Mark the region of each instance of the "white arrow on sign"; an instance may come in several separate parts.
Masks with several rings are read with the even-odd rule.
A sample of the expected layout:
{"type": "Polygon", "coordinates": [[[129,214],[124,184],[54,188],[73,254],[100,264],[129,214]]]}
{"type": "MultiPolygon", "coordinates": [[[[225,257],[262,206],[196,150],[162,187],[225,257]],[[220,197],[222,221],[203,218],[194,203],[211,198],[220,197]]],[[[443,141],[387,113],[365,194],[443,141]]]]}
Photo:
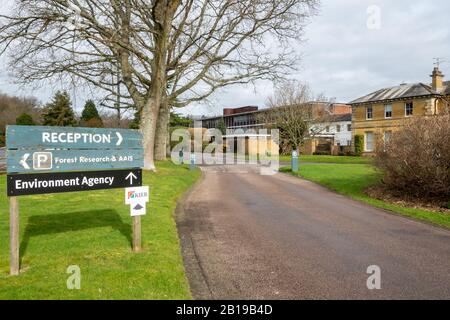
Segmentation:
{"type": "Polygon", "coordinates": [[[123,136],[120,134],[122,133],[116,132],[117,138],[118,136],[118,141],[116,145],[116,146],[120,146],[122,144],[123,140],[123,136]]]}
{"type": "Polygon", "coordinates": [[[133,183],[133,179],[137,179],[137,175],[136,177],[133,172],[129,172],[131,173],[124,179],[129,180],[130,180],[130,184],[132,185],[133,183]]]}
{"type": "Polygon", "coordinates": [[[25,169],[29,170],[30,168],[30,167],[27,162],[28,158],[29,158],[30,154],[26,153],[28,154],[24,154],[20,162],[19,162],[25,169]]]}

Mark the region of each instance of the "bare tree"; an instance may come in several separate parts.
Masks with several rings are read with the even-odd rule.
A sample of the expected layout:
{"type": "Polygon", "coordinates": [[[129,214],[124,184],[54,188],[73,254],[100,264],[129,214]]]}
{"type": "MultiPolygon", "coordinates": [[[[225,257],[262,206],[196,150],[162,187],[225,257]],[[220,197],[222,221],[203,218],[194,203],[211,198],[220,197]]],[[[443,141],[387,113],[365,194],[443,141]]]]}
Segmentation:
{"type": "MultiPolygon", "coordinates": [[[[317,0],[83,0],[16,0],[16,7],[10,16],[0,16],[0,54],[9,49],[12,70],[20,81],[26,82],[58,78],[71,80],[73,84],[88,83],[103,91],[105,95],[120,96],[124,101],[129,100],[141,111],[141,129],[144,133],[145,169],[154,169],[154,153],[156,132],[159,117],[164,120],[170,106],[181,106],[204,99],[221,87],[233,84],[246,83],[259,79],[279,77],[293,65],[294,53],[288,44],[290,39],[298,39],[307,18],[312,14],[317,0]],[[115,62],[119,65],[121,76],[118,85],[122,83],[126,90],[115,90],[111,67],[115,62]],[[275,49],[264,49],[268,46],[269,40],[275,49]]],[[[160,125],[161,135],[166,135],[166,125],[160,125]]]]}
{"type": "Polygon", "coordinates": [[[0,94],[0,135],[5,133],[5,129],[7,125],[11,125],[16,124],[16,120],[18,116],[24,113],[30,114],[33,118],[36,123],[40,123],[41,119],[41,114],[42,110],[37,99],[33,97],[17,97],[11,96],[4,94],[0,94]]]}
{"type": "Polygon", "coordinates": [[[300,149],[307,138],[313,138],[322,133],[325,129],[321,124],[327,122],[331,118],[330,108],[331,102],[322,95],[314,97],[308,85],[293,81],[287,81],[279,85],[273,96],[268,98],[268,110],[261,114],[261,122],[267,124],[269,128],[278,128],[280,131],[281,145],[287,145],[300,154],[300,149]]]}

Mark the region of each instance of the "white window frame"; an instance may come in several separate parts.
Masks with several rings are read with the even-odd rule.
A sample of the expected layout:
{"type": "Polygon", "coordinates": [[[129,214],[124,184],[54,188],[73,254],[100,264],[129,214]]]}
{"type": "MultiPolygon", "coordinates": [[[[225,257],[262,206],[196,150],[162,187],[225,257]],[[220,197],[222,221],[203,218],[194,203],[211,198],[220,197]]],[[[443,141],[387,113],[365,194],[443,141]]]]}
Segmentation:
{"type": "Polygon", "coordinates": [[[388,142],[392,139],[392,136],[393,132],[391,131],[385,131],[383,134],[383,145],[385,150],[386,150],[386,146],[388,142]]]}
{"type": "Polygon", "coordinates": [[[412,117],[414,113],[414,102],[406,102],[405,105],[404,110],[405,108],[405,117],[412,117]],[[410,104],[411,104],[412,108],[411,109],[411,115],[408,115],[407,112],[407,105],[410,104]]]}
{"type": "Polygon", "coordinates": [[[366,120],[373,120],[374,113],[373,110],[374,112],[373,106],[367,106],[365,111],[366,113],[366,120]],[[370,115],[371,113],[371,117],[369,119],[369,109],[371,110],[370,115]]]}
{"type": "Polygon", "coordinates": [[[392,104],[389,104],[385,105],[385,112],[384,110],[385,115],[385,119],[392,119],[393,113],[393,108],[392,104]],[[387,116],[388,110],[389,107],[390,109],[390,115],[389,117],[387,116]]]}
{"type": "Polygon", "coordinates": [[[374,132],[366,132],[365,135],[365,141],[364,145],[365,148],[365,152],[372,152],[374,151],[374,147],[375,139],[374,132]],[[371,147],[369,150],[368,145],[369,140],[368,137],[370,134],[372,138],[371,143],[371,147]]]}

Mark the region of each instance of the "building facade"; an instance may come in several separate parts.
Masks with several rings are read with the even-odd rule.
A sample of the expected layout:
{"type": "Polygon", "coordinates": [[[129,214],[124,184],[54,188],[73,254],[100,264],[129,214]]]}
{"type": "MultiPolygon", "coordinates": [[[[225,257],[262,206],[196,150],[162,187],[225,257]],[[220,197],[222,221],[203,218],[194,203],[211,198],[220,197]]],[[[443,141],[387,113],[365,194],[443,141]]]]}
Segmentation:
{"type": "Polygon", "coordinates": [[[450,95],[450,82],[443,82],[444,75],[438,68],[434,68],[432,75],[432,85],[422,83],[410,84],[403,84],[394,87],[382,89],[350,102],[353,116],[352,119],[353,137],[359,135],[364,137],[364,155],[372,155],[376,150],[377,145],[384,141],[388,141],[393,134],[402,128],[406,119],[421,116],[431,116],[443,113],[448,107],[447,102],[450,95]]]}
{"type": "MultiPolygon", "coordinates": [[[[352,106],[344,104],[333,104],[318,102],[313,102],[312,115],[313,120],[322,119],[326,119],[322,122],[312,121],[310,129],[310,137],[306,139],[304,146],[301,153],[309,155],[318,151],[331,154],[337,154],[344,147],[350,146],[352,141],[351,128],[351,118],[352,106]]],[[[202,118],[202,127],[207,129],[218,128],[226,129],[228,138],[236,132],[240,134],[255,130],[267,128],[268,124],[263,122],[268,118],[262,115],[269,109],[260,109],[255,106],[247,106],[239,108],[227,108],[223,110],[223,115],[214,117],[202,118]]]]}

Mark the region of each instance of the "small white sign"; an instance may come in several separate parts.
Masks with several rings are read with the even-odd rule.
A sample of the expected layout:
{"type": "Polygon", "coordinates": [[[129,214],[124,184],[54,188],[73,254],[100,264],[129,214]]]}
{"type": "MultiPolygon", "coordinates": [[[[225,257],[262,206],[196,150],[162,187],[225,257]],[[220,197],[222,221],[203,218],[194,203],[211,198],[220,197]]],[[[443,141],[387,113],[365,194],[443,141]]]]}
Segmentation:
{"type": "Polygon", "coordinates": [[[125,204],[130,205],[137,202],[142,203],[142,202],[146,203],[149,202],[149,189],[148,185],[143,187],[137,187],[129,188],[125,189],[125,204]]]}
{"type": "Polygon", "coordinates": [[[131,205],[130,207],[131,211],[131,215],[132,217],[137,216],[142,216],[146,215],[146,203],[144,202],[140,203],[136,203],[131,205]]]}
{"type": "Polygon", "coordinates": [[[149,189],[148,185],[143,187],[139,187],[129,188],[125,189],[125,203],[130,206],[130,212],[132,217],[146,215],[146,205],[149,201],[149,189]]]}

